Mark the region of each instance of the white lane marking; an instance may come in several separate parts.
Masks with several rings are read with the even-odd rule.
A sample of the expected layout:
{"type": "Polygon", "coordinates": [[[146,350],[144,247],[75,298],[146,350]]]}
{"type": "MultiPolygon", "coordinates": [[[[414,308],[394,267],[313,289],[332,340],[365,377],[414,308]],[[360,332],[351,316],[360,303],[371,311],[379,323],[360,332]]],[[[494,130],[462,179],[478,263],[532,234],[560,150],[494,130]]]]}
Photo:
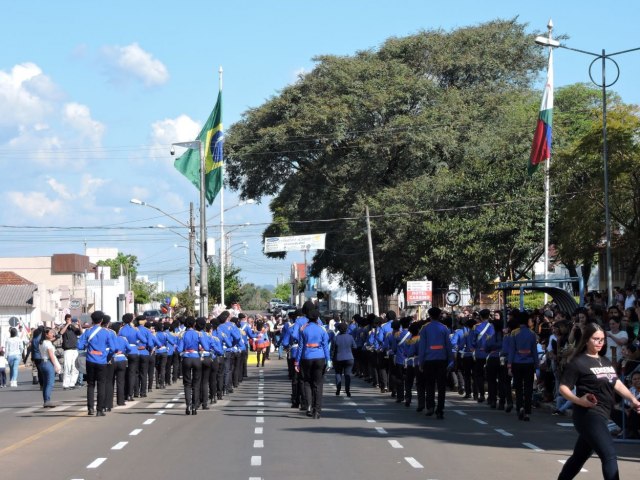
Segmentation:
{"type": "Polygon", "coordinates": [[[541,449],[535,445],[530,443],[524,442],[523,445],[537,452],[545,452],[543,451],[545,450],[541,449]]]}
{"type": "Polygon", "coordinates": [[[263,434],[263,427],[255,427],[254,432],[254,434],[259,435],[263,434]]]}
{"type": "Polygon", "coordinates": [[[474,417],[473,421],[477,422],[479,424],[483,425],[487,425],[487,422],[483,421],[484,420],[476,419],[474,417]]]}
{"type": "MultiPolygon", "coordinates": [[[[558,460],[559,463],[564,464],[565,464],[567,460],[558,460]]],[[[589,471],[583,468],[579,471],[583,473],[585,473],[589,471]]]]}
{"type": "Polygon", "coordinates": [[[452,410],[459,415],[464,416],[468,415],[467,414],[466,412],[459,410],[452,410]]]}
{"type": "Polygon", "coordinates": [[[264,397],[263,396],[259,396],[258,399],[258,401],[264,401],[264,397]]]}
{"type": "Polygon", "coordinates": [[[168,403],[165,408],[169,409],[174,407],[176,405],[172,403],[168,403]]]}
{"type": "MultiPolygon", "coordinates": [[[[30,413],[34,412],[40,408],[41,407],[29,407],[17,412],[19,414],[23,414],[30,413]]],[[[86,408],[87,407],[82,407],[82,410],[85,410],[86,408]]]]}
{"type": "Polygon", "coordinates": [[[149,425],[155,422],[155,419],[147,419],[144,423],[143,421],[143,425],[149,425]]]}
{"type": "Polygon", "coordinates": [[[261,456],[252,456],[251,459],[251,466],[261,466],[262,462],[261,461],[261,456]]]}
{"type": "Polygon", "coordinates": [[[405,448],[396,440],[388,440],[389,444],[395,449],[400,449],[405,448]]]}
{"type": "Polygon", "coordinates": [[[365,417],[365,420],[369,423],[376,423],[376,422],[373,418],[369,417],[365,417]]]}
{"type": "Polygon", "coordinates": [[[289,407],[290,405],[290,403],[286,402],[278,402],[274,405],[277,407],[289,407]]]}
{"type": "Polygon", "coordinates": [[[254,440],[253,448],[264,448],[264,441],[262,440],[254,440]]]}
{"type": "Polygon", "coordinates": [[[386,435],[387,433],[387,432],[384,428],[380,427],[375,427],[375,428],[378,433],[382,435],[386,435]]]}
{"type": "Polygon", "coordinates": [[[159,416],[164,414],[165,412],[164,410],[160,410],[154,414],[157,416],[159,416]]]}
{"type": "Polygon", "coordinates": [[[179,396],[183,396],[186,394],[184,392],[180,392],[179,395],[179,396]]]}
{"type": "Polygon", "coordinates": [[[496,429],[494,430],[504,436],[508,437],[512,437],[514,435],[502,429],[496,429]]]}
{"type": "Polygon", "coordinates": [[[264,402],[259,402],[258,401],[257,406],[264,406],[264,402]]]}
{"type": "Polygon", "coordinates": [[[120,442],[115,445],[110,449],[112,450],[120,450],[124,448],[128,443],[129,442],[123,441],[125,442],[120,442]]]}
{"type": "Polygon", "coordinates": [[[166,404],[163,402],[155,402],[147,405],[145,408],[153,409],[162,407],[166,404]]]}
{"type": "Polygon", "coordinates": [[[557,423],[558,426],[565,427],[573,427],[573,423],[557,423]]]}
{"type": "Polygon", "coordinates": [[[170,401],[174,402],[178,402],[179,400],[179,398],[174,398],[170,401]]]}
{"type": "Polygon", "coordinates": [[[52,409],[50,410],[54,412],[62,411],[66,410],[72,406],[70,405],[64,405],[56,407],[52,409]]]}
{"type": "Polygon", "coordinates": [[[365,410],[361,409],[357,409],[357,413],[361,414],[365,414],[366,413],[365,410]]]}
{"type": "Polygon", "coordinates": [[[135,429],[128,434],[131,436],[136,436],[144,430],[141,429],[135,429]]]}
{"type": "Polygon", "coordinates": [[[264,417],[256,417],[256,423],[264,423],[264,417]]]}
{"type": "Polygon", "coordinates": [[[405,457],[405,459],[413,468],[420,469],[424,468],[423,465],[422,465],[412,457],[405,457]]]}
{"type": "Polygon", "coordinates": [[[98,458],[95,460],[86,467],[86,468],[90,469],[94,469],[99,467],[107,458],[98,458]]]}
{"type": "Polygon", "coordinates": [[[264,409],[260,409],[256,411],[256,414],[259,415],[263,415],[264,413],[264,409]]]}
{"type": "Polygon", "coordinates": [[[356,406],[358,405],[354,402],[350,402],[348,403],[347,404],[347,405],[352,406],[356,406]]]}
{"type": "Polygon", "coordinates": [[[130,402],[129,402],[124,405],[114,407],[114,410],[119,409],[128,409],[137,404],[138,403],[140,402],[136,401],[132,401],[130,402]]]}

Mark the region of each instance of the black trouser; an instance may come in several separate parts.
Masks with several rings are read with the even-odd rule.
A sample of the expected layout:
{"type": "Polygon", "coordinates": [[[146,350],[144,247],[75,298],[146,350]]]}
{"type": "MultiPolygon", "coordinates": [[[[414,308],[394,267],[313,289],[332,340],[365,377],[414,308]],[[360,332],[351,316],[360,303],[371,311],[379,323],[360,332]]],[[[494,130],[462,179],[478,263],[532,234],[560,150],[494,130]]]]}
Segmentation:
{"type": "Polygon", "coordinates": [[[484,398],[485,394],[485,372],[486,358],[481,359],[476,357],[474,365],[474,399],[476,396],[476,390],[479,398],[484,398]]]}
{"type": "Polygon", "coordinates": [[[208,394],[209,398],[212,402],[216,402],[219,392],[218,386],[219,368],[220,366],[219,357],[211,357],[211,370],[209,380],[209,390],[208,394]]]}
{"type": "Polygon", "coordinates": [[[513,379],[516,397],[516,408],[519,412],[521,408],[524,408],[524,414],[531,414],[532,399],[535,368],[533,364],[514,363],[512,366],[513,379]]]}
{"type": "Polygon", "coordinates": [[[303,379],[302,371],[298,372],[295,371],[291,380],[291,385],[292,389],[291,400],[293,406],[301,407],[302,409],[306,410],[308,406],[305,400],[304,384],[303,379]]]}
{"type": "Polygon", "coordinates": [[[405,367],[404,386],[404,394],[405,404],[409,405],[411,403],[413,386],[416,375],[416,368],[412,366],[405,367]]]}
{"type": "Polygon", "coordinates": [[[243,363],[243,355],[242,351],[235,353],[234,364],[233,378],[233,382],[234,388],[237,388],[242,381],[243,363]]]}
{"type": "MultiPolygon", "coordinates": [[[[117,405],[124,405],[126,396],[125,387],[125,381],[127,370],[127,361],[119,361],[113,363],[114,373],[114,381],[116,388],[116,399],[117,405]]],[[[113,392],[113,386],[112,389],[113,392]]]]}
{"type": "Polygon", "coordinates": [[[97,410],[99,411],[105,408],[105,378],[106,364],[100,364],[88,361],[86,361],[86,372],[87,394],[87,406],[89,411],[94,411],[95,391],[97,387],[97,410]]]}
{"type": "Polygon", "coordinates": [[[378,377],[379,386],[381,390],[385,390],[389,388],[388,378],[387,363],[387,359],[384,352],[380,351],[376,351],[375,361],[375,365],[378,377]]]}
{"type": "Polygon", "coordinates": [[[462,365],[462,369],[464,381],[464,391],[466,396],[472,396],[477,397],[478,392],[474,382],[472,380],[473,371],[474,365],[474,361],[472,356],[468,355],[468,356],[461,356],[462,365]]]}
{"type": "Polygon", "coordinates": [[[106,364],[105,373],[105,402],[104,406],[109,409],[113,408],[114,386],[114,366],[112,362],[106,364]]]}
{"type": "Polygon", "coordinates": [[[506,364],[506,358],[504,358],[500,365],[499,372],[499,380],[498,389],[499,401],[500,405],[505,405],[503,404],[512,405],[513,403],[511,379],[508,373],[508,368],[506,364]]]}
{"type": "Polygon", "coordinates": [[[426,394],[426,406],[428,410],[435,409],[436,413],[443,413],[445,400],[447,375],[447,360],[431,360],[423,363],[423,372],[426,394]],[[437,406],[435,399],[436,389],[437,387],[437,406]]]}
{"type": "Polygon", "coordinates": [[[218,367],[216,380],[217,388],[217,395],[218,399],[222,399],[223,394],[224,390],[225,365],[225,359],[222,355],[216,358],[218,367]]]}
{"type": "Polygon", "coordinates": [[[187,408],[196,409],[199,407],[200,390],[202,367],[202,360],[198,357],[194,358],[184,357],[182,359],[182,373],[185,397],[185,401],[187,408]]]}
{"type": "Polygon", "coordinates": [[[404,377],[404,366],[400,364],[394,364],[393,369],[393,373],[392,377],[394,382],[392,385],[392,390],[396,392],[396,396],[398,401],[404,401],[405,397],[405,390],[404,386],[405,382],[404,377]]]}
{"type": "Polygon", "coordinates": [[[354,362],[353,360],[343,360],[341,361],[335,361],[334,364],[335,374],[336,388],[338,392],[340,392],[342,383],[342,379],[344,379],[345,392],[350,393],[351,375],[354,362]]]}
{"type": "Polygon", "coordinates": [[[617,459],[612,437],[607,427],[608,419],[590,410],[574,407],[573,418],[574,426],[579,435],[570,458],[566,462],[559,475],[557,480],[569,480],[575,477],[594,451],[602,461],[602,472],[604,480],[615,480],[619,479],[617,459]]]}
{"type": "Polygon", "coordinates": [[[247,348],[243,351],[242,352],[242,377],[244,378],[248,377],[248,362],[249,350],[249,346],[247,346],[247,348]]]}
{"type": "Polygon", "coordinates": [[[497,401],[498,393],[498,385],[500,365],[500,358],[492,356],[487,358],[486,364],[486,368],[487,390],[488,391],[487,402],[491,405],[496,405],[497,401]]]}
{"type": "Polygon", "coordinates": [[[142,395],[146,396],[147,392],[148,380],[149,368],[151,356],[147,355],[139,355],[138,376],[134,392],[135,396],[142,395]]]}
{"type": "Polygon", "coordinates": [[[366,350],[366,361],[368,373],[368,377],[371,379],[373,387],[379,386],[379,382],[377,364],[377,352],[366,350]]]}
{"type": "Polygon", "coordinates": [[[293,379],[295,372],[295,360],[289,353],[287,356],[287,360],[288,374],[289,380],[293,380],[293,379]]]}
{"type": "Polygon", "coordinates": [[[165,386],[166,369],[167,361],[168,357],[166,353],[160,353],[155,355],[156,382],[156,388],[164,388],[165,386]]]}
{"type": "Polygon", "coordinates": [[[127,397],[133,397],[137,392],[136,386],[138,381],[139,355],[135,354],[136,355],[127,355],[127,362],[126,387],[127,397]]]}
{"type": "Polygon", "coordinates": [[[233,369],[235,364],[235,358],[233,352],[227,350],[224,357],[224,391],[225,393],[229,392],[232,388],[233,369]]]}
{"type": "Polygon", "coordinates": [[[34,359],[32,354],[32,360],[36,367],[38,379],[38,384],[39,382],[40,389],[43,389],[44,383],[44,375],[42,369],[42,359],[34,359]]]}
{"type": "Polygon", "coordinates": [[[319,359],[305,359],[301,360],[301,369],[303,372],[305,397],[307,401],[307,408],[310,407],[313,413],[321,413],[322,407],[323,383],[323,378],[325,366],[325,358],[319,359]]]}
{"type": "Polygon", "coordinates": [[[173,375],[177,376],[177,365],[179,362],[179,357],[172,353],[167,355],[167,362],[165,372],[165,386],[171,385],[173,379],[173,375]]]}
{"type": "Polygon", "coordinates": [[[418,367],[414,367],[416,368],[415,379],[417,395],[417,409],[424,409],[425,405],[426,393],[426,388],[425,377],[424,373],[419,371],[418,367]]]}
{"type": "MultiPolygon", "coordinates": [[[[154,353],[149,355],[148,372],[147,379],[148,377],[148,391],[151,392],[153,388],[153,382],[155,375],[156,358],[156,354],[154,353]]],[[[157,384],[156,387],[157,389],[157,384]]]]}
{"type": "Polygon", "coordinates": [[[204,407],[208,405],[209,393],[210,386],[212,379],[211,377],[213,368],[213,360],[209,357],[203,357],[201,361],[202,365],[201,377],[200,398],[199,396],[200,402],[199,403],[204,407]]]}
{"type": "Polygon", "coordinates": [[[181,358],[179,352],[175,351],[173,355],[173,365],[172,382],[175,383],[177,382],[178,378],[182,376],[182,365],[181,358]]]}

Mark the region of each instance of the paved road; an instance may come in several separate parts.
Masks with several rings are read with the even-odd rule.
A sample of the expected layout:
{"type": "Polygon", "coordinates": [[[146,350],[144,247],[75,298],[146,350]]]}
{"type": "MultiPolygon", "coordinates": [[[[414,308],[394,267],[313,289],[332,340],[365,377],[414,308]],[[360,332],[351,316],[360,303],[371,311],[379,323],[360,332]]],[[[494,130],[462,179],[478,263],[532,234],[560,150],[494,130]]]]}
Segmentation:
{"type": "MultiPolygon", "coordinates": [[[[101,417],[87,417],[82,391],[62,391],[56,386],[53,399],[61,406],[51,410],[41,408],[40,393],[28,382],[21,382],[19,389],[0,389],[0,477],[4,480],[45,478],[49,480],[90,479],[183,479],[364,479],[466,479],[555,478],[573,445],[575,434],[568,419],[553,417],[547,412],[536,411],[530,423],[519,422],[513,413],[499,412],[450,394],[444,421],[425,417],[356,380],[352,398],[334,396],[331,374],[326,377],[324,411],[321,419],[313,420],[290,408],[285,362],[272,359],[265,368],[250,367],[250,376],[234,394],[208,411],[200,411],[196,417],[184,415],[181,387],[173,386],[101,417]]],[[[621,478],[637,477],[640,445],[619,445],[621,478]]],[[[598,459],[591,459],[580,479],[601,479],[598,459]]]]}

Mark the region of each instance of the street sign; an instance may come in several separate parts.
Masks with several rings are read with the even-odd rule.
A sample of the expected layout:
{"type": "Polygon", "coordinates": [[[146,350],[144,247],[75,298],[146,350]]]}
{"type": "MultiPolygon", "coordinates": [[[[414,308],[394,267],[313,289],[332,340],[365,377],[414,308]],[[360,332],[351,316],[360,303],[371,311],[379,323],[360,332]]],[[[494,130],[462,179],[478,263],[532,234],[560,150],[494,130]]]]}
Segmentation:
{"type": "Polygon", "coordinates": [[[407,305],[425,304],[423,302],[432,303],[432,281],[407,281],[406,301],[407,305]]]}
{"type": "Polygon", "coordinates": [[[455,290],[449,290],[446,294],[445,299],[446,303],[450,306],[455,306],[459,304],[460,302],[461,297],[459,291],[455,290]]]}
{"type": "Polygon", "coordinates": [[[271,237],[265,238],[264,245],[264,253],[269,253],[293,251],[304,251],[324,249],[325,247],[326,233],[316,234],[295,236],[277,237],[271,237]]]}
{"type": "Polygon", "coordinates": [[[81,307],[82,305],[81,299],[77,299],[75,298],[70,300],[70,308],[73,309],[77,309],[81,307]]]}
{"type": "Polygon", "coordinates": [[[18,327],[19,323],[19,318],[14,316],[9,319],[9,323],[10,327],[18,327]]]}

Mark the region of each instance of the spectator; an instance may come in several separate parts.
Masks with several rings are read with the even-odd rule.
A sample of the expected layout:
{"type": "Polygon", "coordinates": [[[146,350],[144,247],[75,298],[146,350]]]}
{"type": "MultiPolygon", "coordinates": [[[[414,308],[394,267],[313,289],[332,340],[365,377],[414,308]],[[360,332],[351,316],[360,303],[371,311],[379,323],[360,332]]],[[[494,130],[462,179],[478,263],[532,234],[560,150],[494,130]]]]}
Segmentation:
{"type": "Polygon", "coordinates": [[[7,361],[5,356],[4,355],[4,349],[0,347],[0,388],[5,388],[6,386],[6,371],[7,361]]]}
{"type": "Polygon", "coordinates": [[[47,326],[42,334],[39,346],[40,354],[42,358],[41,363],[41,369],[43,376],[43,385],[42,394],[45,408],[51,408],[56,406],[51,401],[51,394],[53,390],[55,380],[55,376],[61,372],[61,367],[55,354],[55,348],[52,343],[55,339],[55,330],[47,326]]]}
{"type": "Polygon", "coordinates": [[[622,359],[622,349],[628,342],[628,336],[627,332],[620,329],[620,318],[615,316],[610,318],[609,323],[610,330],[606,332],[607,342],[606,340],[607,347],[605,355],[612,363],[616,369],[617,372],[620,372],[620,367],[619,363],[622,359]]]}
{"type": "Polygon", "coordinates": [[[66,314],[64,318],[65,323],[59,332],[62,338],[63,360],[64,369],[63,376],[63,390],[74,389],[78,379],[79,373],[76,363],[78,356],[78,350],[77,348],[78,338],[82,333],[82,326],[76,321],[74,322],[70,314],[66,314]]]}
{"type": "Polygon", "coordinates": [[[634,289],[631,287],[627,287],[626,290],[626,294],[624,302],[624,307],[625,309],[629,308],[633,308],[635,305],[636,300],[636,296],[634,294],[634,289]]]}
{"type": "Polygon", "coordinates": [[[18,330],[13,326],[10,330],[10,337],[5,341],[4,350],[5,354],[10,370],[10,387],[17,387],[18,373],[20,361],[22,357],[24,349],[24,345],[22,341],[18,336],[18,330]]]}

